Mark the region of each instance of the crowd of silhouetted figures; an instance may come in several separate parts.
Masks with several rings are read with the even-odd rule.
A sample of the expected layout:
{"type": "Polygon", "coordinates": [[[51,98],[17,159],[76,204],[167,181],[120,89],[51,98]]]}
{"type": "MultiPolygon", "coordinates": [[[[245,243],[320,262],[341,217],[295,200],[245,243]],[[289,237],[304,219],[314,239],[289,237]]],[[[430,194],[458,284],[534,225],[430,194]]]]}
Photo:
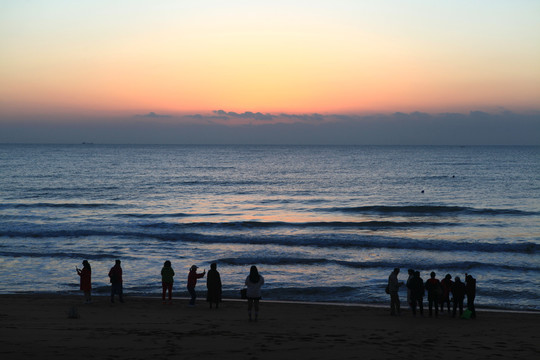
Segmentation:
{"type": "MultiPolygon", "coordinates": [[[[217,263],[212,263],[209,270],[198,273],[196,264],[191,266],[187,278],[187,290],[190,295],[189,306],[195,306],[197,295],[195,289],[197,284],[197,280],[206,276],[207,300],[211,309],[214,304],[217,309],[222,299],[222,284],[220,275],[217,269],[217,263]]],[[[247,299],[248,309],[248,317],[251,322],[252,318],[252,311],[254,308],[254,320],[257,321],[259,310],[259,302],[261,298],[261,288],[264,283],[264,277],[260,275],[256,266],[251,266],[249,274],[244,283],[245,287],[241,292],[242,298],[247,299]]],[[[118,296],[118,300],[122,303],[124,302],[123,293],[123,271],[121,265],[121,260],[116,260],[114,265],[110,270],[108,274],[111,285],[111,294],[110,299],[111,303],[115,303],[115,296],[118,296]]],[[[164,304],[168,303],[172,303],[172,292],[175,273],[172,267],[171,262],[166,260],[161,271],[162,289],[162,300],[164,304]]],[[[77,273],[80,277],[80,288],[84,293],[86,305],[91,303],[91,289],[92,291],[91,278],[92,270],[89,262],[84,259],[82,269],[76,268],[77,273]]]]}
{"type": "Polygon", "coordinates": [[[446,305],[448,314],[455,318],[458,311],[460,317],[476,319],[476,315],[474,302],[476,294],[476,280],[471,275],[465,274],[465,282],[462,282],[458,275],[452,281],[452,275],[446,274],[443,280],[436,279],[436,272],[431,272],[429,280],[424,281],[420,276],[420,272],[412,269],[408,269],[408,278],[405,284],[402,282],[398,281],[399,268],[395,268],[388,278],[388,284],[385,291],[390,295],[390,312],[392,316],[399,315],[401,311],[398,291],[401,286],[405,285],[407,289],[407,301],[414,317],[417,313],[417,309],[422,317],[424,314],[424,298],[427,293],[427,298],[429,313],[429,317],[438,316],[439,312],[443,313],[446,305]],[[467,299],[467,308],[464,312],[464,304],[465,296],[467,299]],[[451,302],[453,306],[451,311],[451,302]]]}

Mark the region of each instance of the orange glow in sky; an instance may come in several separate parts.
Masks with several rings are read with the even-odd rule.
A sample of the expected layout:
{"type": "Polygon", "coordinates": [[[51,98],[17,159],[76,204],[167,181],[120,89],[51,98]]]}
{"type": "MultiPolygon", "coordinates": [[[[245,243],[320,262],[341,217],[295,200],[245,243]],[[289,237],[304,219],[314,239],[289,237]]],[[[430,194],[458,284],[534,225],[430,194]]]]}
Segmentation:
{"type": "Polygon", "coordinates": [[[540,3],[531,1],[457,1],[446,3],[418,1],[313,1],[308,4],[300,1],[249,2],[245,1],[217,2],[137,1],[116,2],[94,1],[69,2],[52,0],[45,2],[3,2],[0,6],[0,104],[3,114],[72,112],[119,113],[132,114],[151,111],[166,113],[210,112],[214,110],[307,113],[476,110],[502,107],[518,110],[538,110],[540,97],[540,3]]]}

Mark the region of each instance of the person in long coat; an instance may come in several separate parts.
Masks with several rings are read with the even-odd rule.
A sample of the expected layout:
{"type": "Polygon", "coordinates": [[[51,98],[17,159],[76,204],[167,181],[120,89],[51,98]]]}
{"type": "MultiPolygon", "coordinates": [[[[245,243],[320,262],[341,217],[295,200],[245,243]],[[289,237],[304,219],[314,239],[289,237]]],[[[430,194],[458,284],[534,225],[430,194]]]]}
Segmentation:
{"type": "Polygon", "coordinates": [[[222,291],[222,284],[219,272],[217,270],[217,264],[212,262],[211,268],[207,273],[207,300],[209,303],[209,307],[212,308],[212,304],[215,303],[217,309],[221,301],[222,291]]]}
{"type": "Polygon", "coordinates": [[[87,304],[91,303],[91,267],[88,261],[84,260],[82,263],[83,269],[76,268],[77,273],[80,277],[80,288],[84,293],[85,299],[85,303],[87,304]]]}

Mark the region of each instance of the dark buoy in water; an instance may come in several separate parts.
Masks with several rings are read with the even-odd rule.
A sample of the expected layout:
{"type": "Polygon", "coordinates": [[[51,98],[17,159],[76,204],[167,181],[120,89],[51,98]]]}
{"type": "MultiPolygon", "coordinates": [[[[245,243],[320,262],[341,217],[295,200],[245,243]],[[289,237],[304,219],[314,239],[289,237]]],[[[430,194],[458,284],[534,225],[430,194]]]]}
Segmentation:
{"type": "Polygon", "coordinates": [[[424,190],[422,190],[421,193],[424,193],[424,190]]]}

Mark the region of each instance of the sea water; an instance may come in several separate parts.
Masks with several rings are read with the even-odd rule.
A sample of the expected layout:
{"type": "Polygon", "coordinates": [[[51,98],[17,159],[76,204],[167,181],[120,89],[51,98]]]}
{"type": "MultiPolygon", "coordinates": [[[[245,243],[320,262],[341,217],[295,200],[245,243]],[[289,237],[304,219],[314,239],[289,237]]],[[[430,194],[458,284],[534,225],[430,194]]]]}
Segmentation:
{"type": "MultiPolygon", "coordinates": [[[[238,297],[251,265],[257,265],[266,282],[263,291],[263,299],[381,304],[389,301],[383,289],[394,266],[403,269],[399,279],[405,281],[407,268],[419,270],[425,281],[433,270],[441,280],[447,273],[464,279],[466,272],[477,278],[477,306],[504,309],[540,310],[540,147],[362,146],[146,146],[81,144],[77,145],[0,145],[0,293],[34,292],[77,293],[79,280],[74,268],[86,258],[92,265],[94,294],[108,294],[109,286],[107,274],[115,259],[122,259],[125,292],[129,295],[157,295],[161,292],[160,271],[164,261],[170,260],[176,273],[173,292],[184,297],[189,266],[196,264],[203,270],[216,261],[223,281],[224,297],[238,297]]],[[[205,279],[200,280],[197,288],[204,294],[205,279]]]]}

